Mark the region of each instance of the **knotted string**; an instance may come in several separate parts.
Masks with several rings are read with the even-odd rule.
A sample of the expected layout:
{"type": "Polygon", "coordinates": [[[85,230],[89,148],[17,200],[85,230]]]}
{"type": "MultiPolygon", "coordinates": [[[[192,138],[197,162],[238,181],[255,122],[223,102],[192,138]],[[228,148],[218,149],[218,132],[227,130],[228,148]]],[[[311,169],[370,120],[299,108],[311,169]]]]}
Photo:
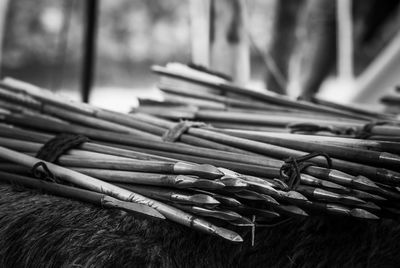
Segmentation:
{"type": "Polygon", "coordinates": [[[343,136],[345,135],[360,139],[366,139],[372,136],[371,130],[376,126],[387,125],[394,125],[389,121],[380,120],[382,121],[372,121],[366,124],[359,129],[355,127],[344,127],[326,126],[322,126],[317,124],[311,123],[300,123],[290,124],[287,126],[291,131],[291,133],[298,133],[298,132],[315,134],[315,133],[324,131],[325,132],[329,132],[336,135],[343,136]]]}
{"type": "Polygon", "coordinates": [[[57,161],[59,157],[69,150],[76,147],[85,142],[89,141],[89,139],[82,135],[65,134],[61,134],[56,136],[52,139],[45,143],[41,148],[36,155],[36,157],[46,161],[53,163],[57,161]]]}
{"type": "Polygon", "coordinates": [[[174,142],[180,139],[181,135],[188,131],[189,128],[194,127],[203,127],[208,125],[202,122],[196,122],[184,120],[176,124],[165,132],[162,138],[165,141],[170,142],[174,142]]]}
{"type": "Polygon", "coordinates": [[[332,161],[330,157],[325,153],[319,152],[315,152],[299,157],[290,157],[284,160],[284,164],[282,166],[280,170],[280,180],[286,183],[289,189],[296,189],[300,183],[301,179],[301,172],[308,167],[315,164],[310,163],[306,163],[306,161],[319,156],[323,156],[326,160],[328,165],[328,169],[332,167],[332,161]]]}
{"type": "Polygon", "coordinates": [[[353,133],[354,133],[355,129],[351,128],[342,128],[331,126],[322,126],[317,124],[311,123],[297,123],[293,124],[289,124],[287,127],[292,131],[289,132],[293,133],[297,133],[299,132],[306,133],[310,133],[315,134],[315,133],[324,131],[325,132],[329,132],[336,135],[349,135],[353,133]]]}
{"type": "Polygon", "coordinates": [[[57,177],[53,174],[44,162],[40,161],[33,165],[33,166],[30,171],[30,172],[34,177],[39,179],[56,183],[60,183],[60,182],[57,177]],[[41,166],[42,170],[39,169],[41,166]]]}
{"type": "MultiPolygon", "coordinates": [[[[59,157],[69,150],[78,146],[83,143],[88,141],[89,139],[83,135],[61,134],[55,137],[44,144],[41,148],[36,155],[36,157],[45,161],[53,163],[57,161],[59,157]]],[[[61,183],[61,181],[52,173],[44,161],[40,161],[35,164],[31,167],[30,173],[35,177],[39,179],[56,183],[61,183]]]]}
{"type": "Polygon", "coordinates": [[[366,139],[373,135],[372,134],[371,132],[372,130],[375,126],[388,125],[393,124],[389,121],[386,121],[382,120],[380,121],[372,121],[364,125],[359,131],[355,132],[355,137],[361,139],[366,139]]]}

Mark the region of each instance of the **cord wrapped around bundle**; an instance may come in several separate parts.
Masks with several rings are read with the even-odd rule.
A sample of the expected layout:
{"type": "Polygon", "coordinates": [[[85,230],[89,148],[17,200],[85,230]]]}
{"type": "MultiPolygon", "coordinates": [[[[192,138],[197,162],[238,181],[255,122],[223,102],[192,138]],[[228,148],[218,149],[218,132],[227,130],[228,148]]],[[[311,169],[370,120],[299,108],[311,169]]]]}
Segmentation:
{"type": "Polygon", "coordinates": [[[288,185],[289,189],[294,189],[295,190],[301,181],[301,172],[305,169],[316,164],[305,162],[315,157],[322,156],[326,159],[329,170],[332,166],[332,161],[328,154],[320,152],[315,152],[299,157],[290,157],[284,160],[284,164],[282,166],[280,170],[280,179],[288,185]]]}
{"type": "Polygon", "coordinates": [[[164,140],[162,141],[170,142],[174,142],[180,139],[181,135],[185,133],[189,128],[194,127],[202,127],[207,126],[207,124],[200,122],[195,122],[184,120],[174,125],[173,127],[166,131],[162,138],[164,140]]]}
{"type": "MultiPolygon", "coordinates": [[[[89,141],[89,138],[82,135],[67,134],[63,133],[58,135],[51,139],[43,145],[36,155],[37,158],[44,160],[48,162],[55,163],[58,159],[58,158],[64,154],[69,150],[77,147],[83,143],[89,141]]],[[[61,181],[52,173],[44,162],[40,161],[33,165],[30,172],[33,176],[39,179],[45,180],[57,183],[61,183],[61,181]]]]}

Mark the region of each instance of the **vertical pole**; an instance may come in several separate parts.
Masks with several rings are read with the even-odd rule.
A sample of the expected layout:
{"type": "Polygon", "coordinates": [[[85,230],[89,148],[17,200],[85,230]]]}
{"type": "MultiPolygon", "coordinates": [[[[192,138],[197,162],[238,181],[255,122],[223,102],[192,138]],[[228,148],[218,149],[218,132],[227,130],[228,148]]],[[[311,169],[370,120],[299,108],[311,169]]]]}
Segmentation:
{"type": "Polygon", "coordinates": [[[247,32],[248,19],[245,0],[190,0],[191,28],[192,62],[194,63],[228,75],[232,77],[234,82],[243,85],[250,81],[250,59],[249,42],[247,32]]]}
{"type": "Polygon", "coordinates": [[[3,50],[4,38],[6,29],[6,25],[7,13],[9,4],[9,0],[0,0],[0,75],[2,75],[2,67],[1,69],[3,62],[3,50]]]}
{"type": "Polygon", "coordinates": [[[211,24],[213,34],[210,43],[211,51],[210,68],[217,71],[224,73],[232,77],[233,81],[238,84],[244,85],[250,81],[250,58],[249,43],[247,31],[248,23],[248,17],[245,0],[214,0],[211,7],[215,15],[210,18],[212,19],[211,24]]]}
{"type": "Polygon", "coordinates": [[[84,34],[83,43],[84,47],[82,77],[82,98],[83,102],[89,102],[90,92],[92,88],[94,79],[95,69],[96,42],[98,8],[98,0],[85,0],[85,19],[82,21],[86,21],[86,26],[84,30],[84,34]]]}
{"type": "Polygon", "coordinates": [[[375,58],[357,79],[355,89],[349,101],[361,103],[376,103],[378,99],[393,90],[393,85],[397,85],[400,84],[399,72],[400,60],[400,29],[397,33],[380,53],[375,58]]]}
{"type": "Polygon", "coordinates": [[[337,36],[338,52],[337,56],[338,72],[338,78],[345,81],[349,81],[353,80],[353,34],[352,11],[352,0],[337,0],[337,36]]]}
{"type": "Polygon", "coordinates": [[[191,43],[192,63],[203,66],[208,68],[210,64],[210,49],[209,45],[210,41],[210,6],[211,0],[191,0],[190,3],[191,43]]]}

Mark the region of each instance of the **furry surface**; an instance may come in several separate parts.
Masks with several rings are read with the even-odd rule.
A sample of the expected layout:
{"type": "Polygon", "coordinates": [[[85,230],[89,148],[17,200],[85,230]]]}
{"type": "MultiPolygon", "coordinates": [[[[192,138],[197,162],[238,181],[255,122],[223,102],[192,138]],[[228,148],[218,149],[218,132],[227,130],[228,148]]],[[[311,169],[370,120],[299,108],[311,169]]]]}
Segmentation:
{"type": "Polygon", "coordinates": [[[246,241],[242,244],[233,244],[216,237],[208,236],[170,222],[143,218],[138,215],[127,214],[118,210],[103,209],[76,201],[52,196],[0,183],[0,267],[226,267],[385,267],[396,267],[400,262],[400,228],[398,223],[392,221],[364,222],[346,219],[324,218],[294,219],[284,224],[268,228],[257,228],[256,233],[256,246],[250,247],[250,232],[244,235],[246,241]]]}

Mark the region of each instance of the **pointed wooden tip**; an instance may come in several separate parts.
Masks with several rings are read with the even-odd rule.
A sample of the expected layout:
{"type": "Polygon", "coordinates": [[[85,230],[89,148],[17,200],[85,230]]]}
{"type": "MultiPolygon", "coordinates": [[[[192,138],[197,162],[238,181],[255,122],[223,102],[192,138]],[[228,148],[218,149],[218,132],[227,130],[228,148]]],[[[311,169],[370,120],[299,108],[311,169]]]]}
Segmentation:
{"type": "Polygon", "coordinates": [[[376,201],[387,201],[388,199],[382,196],[374,194],[370,194],[371,198],[376,201]]]}
{"type": "Polygon", "coordinates": [[[226,185],[221,182],[209,180],[201,179],[199,179],[199,180],[194,183],[193,183],[192,187],[201,189],[214,190],[221,189],[225,187],[225,186],[226,185]]]}
{"type": "Polygon", "coordinates": [[[392,166],[398,166],[400,163],[400,157],[397,155],[385,152],[382,152],[379,156],[379,160],[383,165],[392,166]]]}
{"type": "Polygon", "coordinates": [[[254,225],[255,224],[250,221],[250,223],[248,222],[243,222],[235,220],[236,221],[229,221],[229,225],[230,224],[234,226],[243,227],[253,227],[254,225]]]}
{"type": "Polygon", "coordinates": [[[322,180],[321,181],[321,186],[325,188],[341,190],[345,191],[349,188],[346,188],[346,187],[333,182],[322,180]]]}
{"type": "Polygon", "coordinates": [[[215,198],[223,204],[229,207],[237,207],[242,206],[242,203],[234,198],[223,196],[218,195],[213,197],[215,198]]]}
{"type": "Polygon", "coordinates": [[[211,180],[197,178],[184,175],[178,175],[176,178],[176,182],[175,186],[178,188],[195,188],[211,190],[221,189],[225,187],[223,183],[211,180]]]}
{"type": "Polygon", "coordinates": [[[266,202],[274,205],[280,205],[280,203],[272,197],[268,195],[264,194],[260,194],[266,202]]]}
{"type": "Polygon", "coordinates": [[[293,201],[306,201],[308,200],[307,197],[306,197],[302,194],[296,191],[294,191],[292,190],[287,192],[281,192],[281,194],[283,193],[283,195],[284,197],[289,199],[293,201]]]}
{"type": "Polygon", "coordinates": [[[364,208],[376,211],[380,211],[381,209],[381,207],[372,202],[367,202],[367,203],[363,205],[363,209],[364,208]]]}
{"type": "Polygon", "coordinates": [[[226,176],[223,177],[216,180],[215,181],[223,183],[226,187],[239,188],[246,188],[250,185],[244,181],[240,179],[230,177],[226,176]]]}
{"type": "Polygon", "coordinates": [[[305,211],[299,207],[292,205],[280,205],[279,208],[283,211],[289,214],[300,216],[309,216],[309,214],[305,211]]]}
{"type": "Polygon", "coordinates": [[[125,210],[126,211],[135,213],[139,213],[156,218],[165,220],[167,218],[155,209],[146,205],[130,202],[123,201],[110,197],[106,196],[104,201],[106,202],[113,207],[125,210]]]}
{"type": "Polygon", "coordinates": [[[214,179],[222,177],[224,175],[219,169],[212,165],[206,164],[200,164],[202,165],[198,165],[197,168],[196,172],[197,172],[200,174],[208,175],[207,176],[203,176],[210,179],[214,179]]]}
{"type": "Polygon", "coordinates": [[[367,202],[359,198],[353,196],[347,195],[341,195],[341,199],[347,203],[353,205],[363,205],[367,204],[367,202]]]}
{"type": "Polygon", "coordinates": [[[361,175],[355,176],[352,182],[354,186],[358,186],[360,189],[367,190],[371,190],[380,191],[381,188],[368,178],[361,175]]]}
{"type": "Polygon", "coordinates": [[[222,177],[224,174],[220,171],[214,166],[207,164],[191,164],[183,162],[178,162],[176,163],[175,163],[173,168],[175,173],[177,174],[192,175],[197,176],[201,178],[212,179],[216,179],[222,177]]]}
{"type": "Polygon", "coordinates": [[[350,215],[353,217],[367,219],[376,220],[380,219],[379,217],[374,214],[371,213],[363,209],[357,208],[350,210],[350,215]]]}
{"type": "Polygon", "coordinates": [[[220,202],[214,198],[210,196],[203,194],[195,194],[191,196],[190,197],[190,201],[196,204],[205,205],[215,205],[215,206],[220,204],[220,202]]]}
{"type": "Polygon", "coordinates": [[[243,238],[238,234],[235,232],[222,227],[217,227],[215,231],[216,231],[215,234],[219,236],[232,242],[234,242],[238,243],[243,242],[243,238]]]}
{"type": "MultiPolygon", "coordinates": [[[[275,218],[279,218],[281,215],[278,213],[277,212],[266,209],[262,209],[262,215],[261,217],[266,218],[270,218],[268,219],[275,218]]],[[[259,217],[261,216],[257,216],[259,217]]]]}

